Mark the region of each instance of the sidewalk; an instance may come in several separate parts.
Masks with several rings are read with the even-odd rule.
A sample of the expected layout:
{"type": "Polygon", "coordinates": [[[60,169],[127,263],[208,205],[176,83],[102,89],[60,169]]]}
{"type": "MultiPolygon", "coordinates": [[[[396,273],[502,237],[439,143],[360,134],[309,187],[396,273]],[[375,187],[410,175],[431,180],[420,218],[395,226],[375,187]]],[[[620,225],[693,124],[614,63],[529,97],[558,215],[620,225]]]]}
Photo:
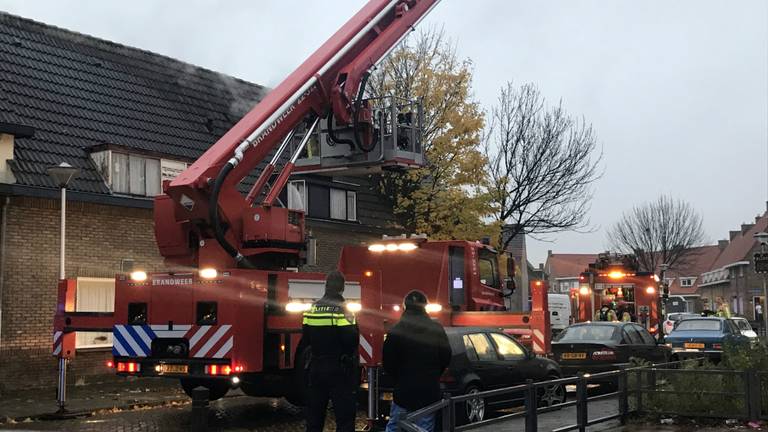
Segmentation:
{"type": "MultiPolygon", "coordinates": [[[[118,411],[132,408],[165,405],[176,405],[189,403],[190,399],[184,394],[176,380],[136,378],[113,382],[97,383],[81,386],[68,386],[67,410],[74,413],[85,415],[107,410],[118,411]]],[[[39,389],[19,391],[0,397],[0,423],[21,422],[30,419],[35,419],[57,411],[56,388],[39,389]]]]}

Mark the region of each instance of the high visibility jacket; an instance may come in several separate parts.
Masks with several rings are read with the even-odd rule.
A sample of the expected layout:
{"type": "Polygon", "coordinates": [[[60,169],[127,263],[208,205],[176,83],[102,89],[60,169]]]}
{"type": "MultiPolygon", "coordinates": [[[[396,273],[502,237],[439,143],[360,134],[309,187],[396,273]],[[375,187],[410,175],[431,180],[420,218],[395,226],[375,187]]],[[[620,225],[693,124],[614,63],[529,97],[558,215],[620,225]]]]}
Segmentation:
{"type": "Polygon", "coordinates": [[[356,359],[359,341],[359,331],[353,316],[345,310],[343,296],[325,296],[309,308],[311,309],[303,314],[302,345],[311,346],[313,358],[341,358],[345,356],[356,359]]]}

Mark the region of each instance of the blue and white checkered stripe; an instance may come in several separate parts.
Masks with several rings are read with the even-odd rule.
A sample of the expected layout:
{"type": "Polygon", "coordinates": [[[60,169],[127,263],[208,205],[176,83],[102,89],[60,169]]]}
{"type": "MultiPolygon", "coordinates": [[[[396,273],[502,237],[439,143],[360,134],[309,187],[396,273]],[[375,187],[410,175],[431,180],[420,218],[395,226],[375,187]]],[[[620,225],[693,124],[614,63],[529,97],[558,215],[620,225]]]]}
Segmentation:
{"type": "Polygon", "coordinates": [[[115,325],[113,329],[113,347],[112,352],[114,356],[137,357],[148,357],[151,353],[151,342],[156,336],[150,325],[115,325]]]}

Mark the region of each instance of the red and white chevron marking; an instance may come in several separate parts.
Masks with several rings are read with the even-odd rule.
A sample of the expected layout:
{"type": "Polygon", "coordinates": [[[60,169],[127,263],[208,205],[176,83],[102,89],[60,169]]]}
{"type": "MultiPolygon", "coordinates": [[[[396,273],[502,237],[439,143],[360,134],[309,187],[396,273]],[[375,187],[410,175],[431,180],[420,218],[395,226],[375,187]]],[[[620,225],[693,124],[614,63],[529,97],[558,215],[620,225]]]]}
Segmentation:
{"type": "Polygon", "coordinates": [[[373,361],[373,348],[369,341],[367,340],[365,336],[361,334],[359,344],[360,364],[366,364],[373,361]]]}
{"type": "Polygon", "coordinates": [[[234,337],[231,324],[219,325],[181,325],[175,324],[170,329],[168,325],[136,325],[132,326],[124,325],[116,325],[114,331],[120,335],[114,339],[116,343],[113,348],[114,355],[134,357],[145,357],[150,355],[149,349],[154,338],[184,338],[188,340],[190,357],[195,358],[224,358],[230,353],[234,345],[234,337]],[[122,340],[131,347],[130,352],[120,344],[118,340],[122,340]]]}
{"type": "Polygon", "coordinates": [[[223,358],[232,350],[234,342],[234,336],[231,331],[231,325],[222,325],[218,326],[194,326],[187,332],[186,337],[189,341],[189,348],[191,356],[195,358],[223,358]]]}
{"type": "Polygon", "coordinates": [[[62,349],[63,337],[62,339],[63,332],[61,331],[55,331],[53,335],[53,353],[52,351],[53,356],[57,356],[61,353],[62,349]]]}

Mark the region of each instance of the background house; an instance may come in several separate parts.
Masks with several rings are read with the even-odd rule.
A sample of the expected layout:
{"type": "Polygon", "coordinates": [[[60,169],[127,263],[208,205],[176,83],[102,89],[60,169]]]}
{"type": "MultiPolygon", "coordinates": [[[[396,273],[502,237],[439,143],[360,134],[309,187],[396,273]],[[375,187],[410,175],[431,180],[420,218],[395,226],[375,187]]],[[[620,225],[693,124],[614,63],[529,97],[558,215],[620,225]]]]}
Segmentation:
{"type": "Polygon", "coordinates": [[[754,306],[759,302],[764,303],[762,286],[764,277],[755,273],[752,261],[753,254],[760,249],[760,244],[753,238],[756,233],[768,230],[768,213],[756,216],[753,223],[742,224],[739,230],[730,231],[728,240],[719,241],[722,251],[707,271],[701,275],[701,280],[698,285],[703,307],[709,309],[715,310],[720,299],[728,303],[732,313],[744,316],[750,319],[755,319],[754,306]]]}
{"type": "Polygon", "coordinates": [[[544,268],[549,280],[550,292],[569,294],[571,288],[579,288],[579,275],[588,268],[589,264],[594,263],[597,259],[598,254],[556,254],[549,250],[544,268]]]}
{"type": "Polygon", "coordinates": [[[722,243],[718,245],[711,245],[692,248],[688,255],[674,266],[665,272],[665,279],[669,286],[670,298],[666,305],[666,312],[699,312],[704,308],[699,290],[702,279],[701,274],[709,270],[725,247],[722,243]]]}
{"type": "MultiPolygon", "coordinates": [[[[161,192],[161,181],[175,177],[214,143],[269,91],[264,87],[143,50],[128,47],[0,12],[0,233],[0,390],[48,385],[55,383],[55,362],[51,355],[52,320],[56,301],[59,251],[59,190],[44,170],[65,161],[82,170],[69,189],[67,215],[67,277],[78,279],[79,291],[77,306],[80,310],[112,310],[115,273],[139,268],[151,271],[165,269],[153,236],[152,197],[161,192]]],[[[317,262],[311,270],[328,270],[335,267],[340,245],[380,238],[391,226],[391,208],[373,191],[368,178],[343,179],[295,175],[290,186],[295,193],[283,195],[284,204],[308,210],[308,228],[315,240],[317,262]]],[[[103,362],[108,358],[111,334],[78,335],[78,351],[70,378],[80,381],[89,375],[109,373],[103,362]]],[[[242,185],[249,188],[252,177],[242,185]]]]}

